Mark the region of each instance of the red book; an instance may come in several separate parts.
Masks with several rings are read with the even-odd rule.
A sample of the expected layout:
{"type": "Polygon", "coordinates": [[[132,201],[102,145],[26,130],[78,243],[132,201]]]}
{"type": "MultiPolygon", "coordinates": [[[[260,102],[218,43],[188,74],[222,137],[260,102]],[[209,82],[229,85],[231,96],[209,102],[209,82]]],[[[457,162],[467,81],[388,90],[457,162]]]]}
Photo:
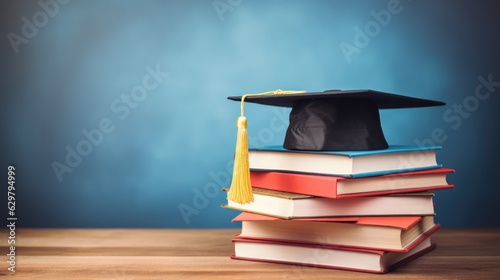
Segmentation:
{"type": "Polygon", "coordinates": [[[324,268],[348,270],[373,273],[386,273],[423,255],[433,250],[437,246],[431,243],[430,238],[427,238],[417,246],[408,252],[389,252],[378,250],[373,250],[349,248],[345,248],[333,246],[313,244],[281,242],[261,240],[252,240],[237,237],[233,239],[235,250],[235,254],[230,257],[235,259],[307,266],[324,268]]]}
{"type": "Polygon", "coordinates": [[[232,220],[235,222],[242,222],[242,230],[238,238],[253,239],[282,242],[315,244],[323,246],[331,246],[401,252],[406,252],[410,251],[439,229],[440,225],[434,223],[434,216],[430,216],[366,217],[322,218],[305,218],[288,220],[267,216],[244,212],[232,220]]]}
{"type": "Polygon", "coordinates": [[[433,169],[369,177],[353,178],[348,178],[326,175],[261,171],[252,170],[250,174],[252,186],[260,188],[316,196],[334,198],[361,196],[371,196],[387,194],[415,192],[434,190],[440,189],[453,188],[453,184],[448,184],[445,176],[455,170],[447,168],[433,169]]]}

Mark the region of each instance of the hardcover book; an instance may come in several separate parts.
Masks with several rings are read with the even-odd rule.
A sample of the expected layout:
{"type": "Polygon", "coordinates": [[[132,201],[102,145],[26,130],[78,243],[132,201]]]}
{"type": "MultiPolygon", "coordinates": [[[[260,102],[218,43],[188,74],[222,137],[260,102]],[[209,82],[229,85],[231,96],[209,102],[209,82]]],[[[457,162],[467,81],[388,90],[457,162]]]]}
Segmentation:
{"type": "Polygon", "coordinates": [[[416,192],[450,188],[454,186],[447,183],[446,178],[447,174],[455,171],[453,169],[443,168],[438,168],[413,172],[408,172],[370,177],[356,178],[347,178],[336,176],[295,173],[275,172],[251,171],[250,175],[251,181],[253,186],[259,188],[303,194],[323,197],[336,198],[359,196],[370,196],[394,193],[416,192]]]}
{"type": "Polygon", "coordinates": [[[367,197],[355,197],[339,199],[328,198],[284,192],[263,189],[253,188],[254,201],[246,204],[240,204],[229,200],[227,205],[221,207],[288,219],[298,218],[319,217],[360,216],[394,216],[411,215],[415,216],[434,215],[433,193],[429,192],[413,193],[367,197]]]}
{"type": "Polygon", "coordinates": [[[348,270],[373,273],[386,273],[431,251],[437,246],[431,243],[430,237],[422,241],[418,246],[407,252],[391,252],[376,250],[357,249],[315,244],[281,242],[261,240],[253,240],[236,237],[232,240],[234,243],[235,253],[231,258],[235,259],[276,263],[289,264],[326,268],[348,270]]]}
{"type": "Polygon", "coordinates": [[[243,238],[285,241],[295,243],[312,243],[334,245],[341,247],[349,247],[405,252],[410,250],[417,245],[424,239],[438,229],[440,225],[434,223],[434,216],[368,217],[333,218],[314,218],[286,220],[267,216],[244,212],[235,218],[232,222],[242,222],[242,230],[239,237],[243,238]]]}
{"type": "Polygon", "coordinates": [[[342,177],[362,177],[404,172],[436,168],[440,167],[436,161],[436,150],[441,149],[440,146],[427,147],[413,146],[399,146],[393,145],[386,149],[359,151],[317,151],[289,150],[285,149],[281,146],[269,146],[257,149],[249,149],[249,164],[251,170],[279,171],[334,175],[342,177]]]}

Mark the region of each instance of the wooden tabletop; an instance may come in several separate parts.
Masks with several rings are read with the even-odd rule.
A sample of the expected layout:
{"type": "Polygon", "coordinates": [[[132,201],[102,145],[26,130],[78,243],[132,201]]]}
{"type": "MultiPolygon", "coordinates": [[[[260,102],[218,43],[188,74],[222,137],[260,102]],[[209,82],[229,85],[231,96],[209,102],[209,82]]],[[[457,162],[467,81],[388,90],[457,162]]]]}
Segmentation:
{"type": "Polygon", "coordinates": [[[7,269],[6,256],[7,252],[7,231],[1,231],[1,253],[0,276],[10,275],[7,279],[179,279],[305,279],[441,279],[500,279],[500,229],[478,229],[456,230],[441,229],[433,235],[433,240],[438,246],[436,250],[388,274],[382,275],[336,270],[236,260],[230,260],[229,255],[234,251],[230,239],[239,229],[217,229],[213,230],[155,229],[16,229],[16,273],[10,273],[7,269]]]}

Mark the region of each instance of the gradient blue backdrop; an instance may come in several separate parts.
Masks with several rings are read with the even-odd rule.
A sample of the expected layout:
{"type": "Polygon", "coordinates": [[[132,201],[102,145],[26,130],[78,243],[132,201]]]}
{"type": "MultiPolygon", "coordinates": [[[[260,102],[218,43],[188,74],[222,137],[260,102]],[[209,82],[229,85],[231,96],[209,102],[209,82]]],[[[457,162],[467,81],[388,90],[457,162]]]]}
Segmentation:
{"type": "MultiPolygon", "coordinates": [[[[386,9],[392,1],[201,1],[71,1],[50,6],[46,13],[40,3],[59,3],[51,1],[9,1],[0,3],[1,95],[1,177],[5,187],[1,191],[1,220],[6,221],[6,170],[9,163],[16,166],[18,225],[26,227],[232,227],[230,221],[236,212],[219,208],[226,197],[216,189],[227,186],[236,135],[235,120],[239,113],[239,104],[225,100],[227,96],[278,89],[318,91],[329,89],[373,89],[444,101],[446,107],[385,111],[381,113],[384,131],[389,142],[396,144],[411,144],[431,138],[435,128],[445,134],[438,162],[457,170],[449,179],[457,188],[435,193],[437,220],[445,227],[500,227],[498,200],[500,196],[499,156],[500,44],[498,6],[495,1],[402,1],[388,23],[375,28],[373,14],[386,9]],[[67,147],[74,149],[86,138],[82,132],[96,130],[104,119],[115,129],[105,134],[77,166],[58,179],[52,165],[55,161],[66,165],[67,147]],[[130,95],[149,73],[148,68],[169,74],[130,107],[121,101],[122,95],[130,95]],[[473,98],[480,77],[489,78],[498,83],[484,101],[473,98]],[[356,45],[360,48],[347,59],[339,46],[343,43],[356,45]],[[356,40],[356,28],[369,30],[369,41],[356,40]],[[11,42],[13,34],[23,37],[23,30],[30,37],[15,47],[11,42]],[[453,111],[455,106],[465,103],[471,111],[461,115],[453,111]],[[36,33],[23,25],[38,23],[36,33]]],[[[280,144],[283,138],[287,111],[248,104],[249,131],[255,145],[280,144]]]]}

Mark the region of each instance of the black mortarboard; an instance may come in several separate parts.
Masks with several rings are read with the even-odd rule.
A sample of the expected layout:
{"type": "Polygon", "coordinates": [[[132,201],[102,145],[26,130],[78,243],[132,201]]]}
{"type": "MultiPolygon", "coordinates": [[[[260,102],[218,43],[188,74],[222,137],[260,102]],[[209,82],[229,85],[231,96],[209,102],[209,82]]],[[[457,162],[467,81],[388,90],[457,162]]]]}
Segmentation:
{"type": "Polygon", "coordinates": [[[317,151],[336,150],[374,150],[388,148],[380,123],[379,109],[391,109],[436,106],[444,105],[446,103],[370,90],[330,90],[322,92],[288,91],[279,91],[228,97],[230,100],[241,101],[241,115],[237,122],[238,134],[232,185],[227,198],[238,203],[247,203],[253,201],[249,177],[248,160],[248,144],[246,126],[243,107],[244,102],[283,107],[291,107],[290,122],[284,140],[284,148],[294,150],[313,150],[317,151]]]}
{"type": "MultiPolygon", "coordinates": [[[[445,104],[441,102],[416,98],[370,90],[327,90],[329,91],[294,94],[281,94],[258,96],[248,96],[244,101],[257,104],[287,107],[292,107],[289,126],[287,130],[283,146],[287,149],[298,150],[371,150],[384,149],[388,147],[380,124],[379,109],[392,109],[417,107],[440,106],[445,104]]],[[[240,101],[242,97],[228,97],[232,100],[240,101]]]]}

